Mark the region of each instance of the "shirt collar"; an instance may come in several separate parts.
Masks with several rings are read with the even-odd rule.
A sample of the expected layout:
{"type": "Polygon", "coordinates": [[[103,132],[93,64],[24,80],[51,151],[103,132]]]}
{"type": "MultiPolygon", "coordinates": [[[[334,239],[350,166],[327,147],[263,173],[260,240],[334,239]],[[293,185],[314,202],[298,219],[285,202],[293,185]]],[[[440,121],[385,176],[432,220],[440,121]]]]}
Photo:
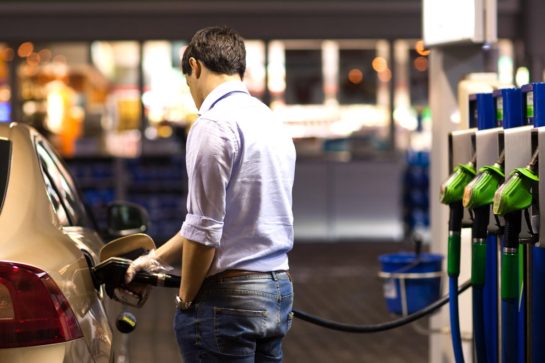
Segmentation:
{"type": "Polygon", "coordinates": [[[203,102],[198,112],[199,116],[206,112],[211,108],[214,103],[222,97],[231,92],[238,91],[249,93],[245,84],[241,81],[230,81],[222,83],[213,90],[208,95],[203,102]]]}

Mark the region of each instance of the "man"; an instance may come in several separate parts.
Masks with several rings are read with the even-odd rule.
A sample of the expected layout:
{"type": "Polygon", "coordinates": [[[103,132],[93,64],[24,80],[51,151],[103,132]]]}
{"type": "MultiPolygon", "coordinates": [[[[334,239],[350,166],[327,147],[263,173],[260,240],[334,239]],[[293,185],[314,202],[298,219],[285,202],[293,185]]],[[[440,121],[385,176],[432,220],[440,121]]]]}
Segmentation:
{"type": "Polygon", "coordinates": [[[199,111],[199,117],[188,135],[186,154],[188,178],[188,213],[180,231],[159,249],[134,261],[128,271],[128,281],[138,269],[153,271],[180,258],[182,282],[177,299],[177,310],[174,325],[179,346],[185,362],[282,362],[282,339],[291,325],[293,294],[287,255],[293,244],[292,190],[295,164],[295,149],[291,139],[267,106],[250,96],[242,81],[245,70],[245,49],[243,39],[229,27],[210,27],[197,31],[182,56],[181,66],[194,101],[199,111]]]}

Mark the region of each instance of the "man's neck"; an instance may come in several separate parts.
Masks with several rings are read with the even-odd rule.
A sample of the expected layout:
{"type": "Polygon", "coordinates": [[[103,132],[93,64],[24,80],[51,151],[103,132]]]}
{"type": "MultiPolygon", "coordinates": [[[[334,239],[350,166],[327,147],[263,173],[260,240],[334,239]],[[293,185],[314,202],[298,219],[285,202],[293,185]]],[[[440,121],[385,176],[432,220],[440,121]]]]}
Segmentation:
{"type": "Polygon", "coordinates": [[[206,77],[202,91],[202,98],[203,100],[216,88],[222,84],[227,82],[234,81],[241,81],[241,77],[237,74],[231,75],[212,73],[214,72],[207,72],[206,77]]]}

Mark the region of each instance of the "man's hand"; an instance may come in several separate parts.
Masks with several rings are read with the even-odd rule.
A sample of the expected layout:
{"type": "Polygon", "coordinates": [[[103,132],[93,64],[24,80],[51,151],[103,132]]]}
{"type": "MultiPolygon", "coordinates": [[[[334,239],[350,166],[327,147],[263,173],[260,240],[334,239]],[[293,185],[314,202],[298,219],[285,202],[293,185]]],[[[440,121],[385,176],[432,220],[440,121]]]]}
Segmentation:
{"type": "Polygon", "coordinates": [[[155,250],[151,250],[148,254],[140,256],[131,263],[126,272],[125,276],[125,280],[126,284],[130,283],[138,271],[144,271],[152,273],[159,272],[166,272],[174,269],[170,266],[165,264],[158,260],[156,256],[155,250]]]}

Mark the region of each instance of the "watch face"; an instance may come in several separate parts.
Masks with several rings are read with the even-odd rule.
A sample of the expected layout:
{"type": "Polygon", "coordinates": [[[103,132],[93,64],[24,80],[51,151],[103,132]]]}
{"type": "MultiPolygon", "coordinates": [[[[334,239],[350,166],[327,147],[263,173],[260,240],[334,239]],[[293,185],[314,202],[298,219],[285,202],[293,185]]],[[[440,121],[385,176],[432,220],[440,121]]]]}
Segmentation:
{"type": "Polygon", "coordinates": [[[178,296],[176,296],[176,305],[177,309],[182,310],[186,310],[190,308],[192,303],[193,302],[185,302],[178,296]]]}

